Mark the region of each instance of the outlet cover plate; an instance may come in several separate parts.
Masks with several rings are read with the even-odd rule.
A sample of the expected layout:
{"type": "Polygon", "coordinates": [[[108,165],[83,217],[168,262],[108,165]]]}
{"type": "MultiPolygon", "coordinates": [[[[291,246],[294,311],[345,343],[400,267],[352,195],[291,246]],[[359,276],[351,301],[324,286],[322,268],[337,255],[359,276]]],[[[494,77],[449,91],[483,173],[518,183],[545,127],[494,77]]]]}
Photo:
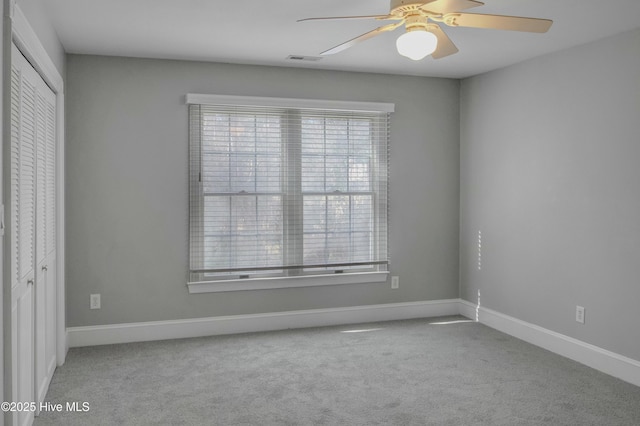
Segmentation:
{"type": "Polygon", "coordinates": [[[399,277],[397,276],[392,276],[391,281],[391,288],[394,289],[398,289],[399,287],[399,277]]]}
{"type": "Polygon", "coordinates": [[[90,309],[101,309],[101,299],[100,294],[91,294],[90,297],[90,309]]]}

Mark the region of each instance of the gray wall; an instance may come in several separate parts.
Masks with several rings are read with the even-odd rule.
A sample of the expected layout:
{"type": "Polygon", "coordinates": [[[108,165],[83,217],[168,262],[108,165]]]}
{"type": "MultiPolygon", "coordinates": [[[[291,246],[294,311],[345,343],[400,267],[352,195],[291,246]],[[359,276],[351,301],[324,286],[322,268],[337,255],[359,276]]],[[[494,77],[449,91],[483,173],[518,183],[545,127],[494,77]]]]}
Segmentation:
{"type": "Polygon", "coordinates": [[[295,310],[451,298],[458,297],[459,164],[459,82],[455,80],[188,62],[71,55],[67,56],[67,236],[67,290],[68,326],[77,326],[295,310]],[[190,92],[201,93],[391,102],[397,105],[392,120],[391,162],[391,274],[400,276],[400,289],[392,291],[387,283],[189,295],[186,287],[188,234],[187,113],[183,95],[190,92]],[[102,293],[102,310],[89,310],[89,294],[102,293]]]}
{"type": "Polygon", "coordinates": [[[637,305],[640,298],[640,29],[618,36],[553,54],[463,81],[461,88],[461,265],[460,275],[461,297],[476,303],[479,289],[481,293],[481,305],[640,361],[640,311],[637,305]],[[586,307],[586,322],[583,326],[575,321],[575,305],[586,307]],[[477,234],[482,230],[482,270],[477,269],[477,234]]]}

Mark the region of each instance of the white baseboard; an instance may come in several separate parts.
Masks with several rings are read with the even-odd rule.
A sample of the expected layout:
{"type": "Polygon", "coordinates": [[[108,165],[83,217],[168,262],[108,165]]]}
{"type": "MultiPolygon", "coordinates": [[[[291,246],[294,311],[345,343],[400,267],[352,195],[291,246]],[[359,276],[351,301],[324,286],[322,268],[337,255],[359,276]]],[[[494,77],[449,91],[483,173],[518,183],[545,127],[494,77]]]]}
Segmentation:
{"type": "Polygon", "coordinates": [[[479,321],[479,310],[478,312],[479,307],[472,303],[462,299],[459,299],[459,314],[474,320],[479,321]]]}
{"type": "Polygon", "coordinates": [[[349,324],[406,319],[455,315],[459,314],[459,299],[400,303],[284,312],[175,320],[78,327],[68,327],[68,339],[69,347],[76,347],[182,338],[264,331],[282,330],[286,329],[349,324]]]}
{"type": "Polygon", "coordinates": [[[76,347],[136,342],[277,330],[373,322],[417,318],[425,318],[460,314],[500,331],[633,384],[640,387],[640,361],[635,360],[561,334],[460,299],[386,304],[244,315],[93,326],[67,328],[68,347],[76,347]]]}
{"type": "Polygon", "coordinates": [[[503,314],[474,304],[464,300],[460,300],[459,313],[469,318],[474,319],[492,328],[553,352],[640,387],[640,361],[635,360],[584,342],[567,336],[503,314]]]}

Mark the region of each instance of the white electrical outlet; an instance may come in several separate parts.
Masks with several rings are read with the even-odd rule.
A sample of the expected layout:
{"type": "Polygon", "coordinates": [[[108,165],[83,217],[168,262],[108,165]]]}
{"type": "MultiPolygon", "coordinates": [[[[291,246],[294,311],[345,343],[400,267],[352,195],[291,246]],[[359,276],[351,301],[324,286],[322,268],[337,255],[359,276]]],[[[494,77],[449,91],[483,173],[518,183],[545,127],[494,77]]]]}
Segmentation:
{"type": "Polygon", "coordinates": [[[101,309],[101,298],[100,294],[91,294],[90,297],[90,309],[101,309]]]}
{"type": "Polygon", "coordinates": [[[399,287],[399,277],[397,276],[392,276],[391,281],[391,288],[394,289],[398,289],[399,287]]]}
{"type": "Polygon", "coordinates": [[[582,324],[586,323],[585,322],[585,308],[581,306],[576,306],[576,321],[582,324]]]}

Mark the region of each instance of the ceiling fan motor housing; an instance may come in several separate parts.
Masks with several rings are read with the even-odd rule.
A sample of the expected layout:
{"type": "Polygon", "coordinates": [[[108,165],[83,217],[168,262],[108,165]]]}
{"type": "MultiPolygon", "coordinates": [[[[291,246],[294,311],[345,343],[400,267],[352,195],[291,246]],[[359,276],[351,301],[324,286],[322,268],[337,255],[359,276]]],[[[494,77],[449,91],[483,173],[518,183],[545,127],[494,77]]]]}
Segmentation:
{"type": "Polygon", "coordinates": [[[416,11],[418,10],[419,6],[425,4],[425,0],[391,0],[390,5],[390,10],[392,15],[403,15],[409,12],[416,11]]]}
{"type": "Polygon", "coordinates": [[[428,26],[428,21],[427,17],[419,14],[415,14],[409,13],[405,20],[405,27],[407,31],[422,30],[427,30],[428,26]]]}

